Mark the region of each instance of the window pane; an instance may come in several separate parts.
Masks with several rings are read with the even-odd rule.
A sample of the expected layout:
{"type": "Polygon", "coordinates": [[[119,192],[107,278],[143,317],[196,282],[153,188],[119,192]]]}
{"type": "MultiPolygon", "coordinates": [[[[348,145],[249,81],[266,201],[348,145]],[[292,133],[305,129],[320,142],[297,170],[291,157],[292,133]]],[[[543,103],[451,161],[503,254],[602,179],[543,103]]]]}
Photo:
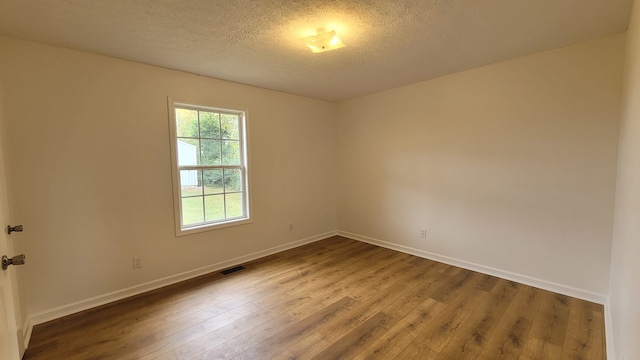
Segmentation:
{"type": "Polygon", "coordinates": [[[242,178],[240,169],[224,169],[224,178],[225,192],[237,192],[242,191],[242,178]]]}
{"type": "Polygon", "coordinates": [[[235,193],[233,194],[225,194],[226,208],[226,212],[227,218],[238,217],[243,215],[242,204],[242,193],[235,193]]]}
{"type": "Polygon", "coordinates": [[[223,195],[211,195],[205,197],[205,205],[206,221],[222,220],[225,218],[224,207],[224,202],[223,195]]]}
{"type": "Polygon", "coordinates": [[[238,115],[221,114],[221,119],[222,139],[230,139],[239,140],[239,119],[238,115]]]}
{"type": "Polygon", "coordinates": [[[187,165],[197,165],[198,161],[199,151],[198,152],[199,141],[196,139],[190,139],[180,138],[177,140],[178,156],[178,165],[182,166],[187,165]]]}
{"type": "Polygon", "coordinates": [[[219,139],[220,137],[219,113],[206,112],[200,111],[200,138],[212,138],[219,139]]]}
{"type": "Polygon", "coordinates": [[[176,129],[178,137],[198,138],[198,118],[197,111],[193,110],[181,109],[177,108],[176,111],[176,129]]]}
{"type": "Polygon", "coordinates": [[[227,140],[222,141],[222,157],[223,165],[240,165],[240,152],[239,141],[227,140]]]}
{"type": "Polygon", "coordinates": [[[202,170],[180,170],[181,197],[185,197],[202,195],[202,170]]]}
{"type": "Polygon", "coordinates": [[[188,225],[200,223],[204,222],[203,205],[203,197],[193,197],[191,198],[182,198],[182,215],[183,225],[188,225]]]}
{"type": "Polygon", "coordinates": [[[220,153],[220,140],[213,140],[203,139],[200,140],[201,144],[201,165],[220,165],[221,158],[220,153]]]}
{"type": "Polygon", "coordinates": [[[220,193],[222,193],[224,188],[223,175],[223,170],[204,170],[204,185],[205,183],[204,194],[206,195],[220,193]]]}

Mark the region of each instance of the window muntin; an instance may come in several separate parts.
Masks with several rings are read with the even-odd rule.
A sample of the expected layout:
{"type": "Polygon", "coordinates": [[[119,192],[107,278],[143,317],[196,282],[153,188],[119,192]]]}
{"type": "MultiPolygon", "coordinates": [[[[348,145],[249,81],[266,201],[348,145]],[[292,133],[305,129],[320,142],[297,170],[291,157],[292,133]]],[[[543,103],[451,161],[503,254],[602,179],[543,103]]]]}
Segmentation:
{"type": "Polygon", "coordinates": [[[176,220],[179,234],[193,230],[237,223],[249,219],[249,206],[247,186],[246,133],[245,112],[174,103],[172,126],[174,154],[174,179],[176,190],[176,220]]]}

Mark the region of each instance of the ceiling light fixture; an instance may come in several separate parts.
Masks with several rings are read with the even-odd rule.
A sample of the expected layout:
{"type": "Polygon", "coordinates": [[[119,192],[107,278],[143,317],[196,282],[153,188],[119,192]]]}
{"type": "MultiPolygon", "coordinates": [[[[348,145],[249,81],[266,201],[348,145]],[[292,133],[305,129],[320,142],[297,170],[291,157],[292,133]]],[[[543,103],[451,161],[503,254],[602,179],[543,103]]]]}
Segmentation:
{"type": "Polygon", "coordinates": [[[313,53],[318,53],[345,47],[344,43],[339,38],[334,30],[329,31],[324,28],[319,28],[316,35],[306,37],[302,38],[305,44],[310,48],[313,53]]]}

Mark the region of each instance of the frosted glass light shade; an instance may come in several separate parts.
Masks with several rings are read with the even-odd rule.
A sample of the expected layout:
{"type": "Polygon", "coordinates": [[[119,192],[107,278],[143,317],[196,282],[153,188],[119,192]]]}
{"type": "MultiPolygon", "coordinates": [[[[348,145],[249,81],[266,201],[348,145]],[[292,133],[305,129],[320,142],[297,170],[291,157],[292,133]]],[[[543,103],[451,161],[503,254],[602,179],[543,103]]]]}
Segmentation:
{"type": "Polygon", "coordinates": [[[335,30],[328,31],[325,29],[321,28],[317,30],[317,34],[315,35],[302,38],[305,44],[310,48],[312,52],[317,53],[333,50],[345,47],[344,43],[340,39],[335,31],[335,30]]]}

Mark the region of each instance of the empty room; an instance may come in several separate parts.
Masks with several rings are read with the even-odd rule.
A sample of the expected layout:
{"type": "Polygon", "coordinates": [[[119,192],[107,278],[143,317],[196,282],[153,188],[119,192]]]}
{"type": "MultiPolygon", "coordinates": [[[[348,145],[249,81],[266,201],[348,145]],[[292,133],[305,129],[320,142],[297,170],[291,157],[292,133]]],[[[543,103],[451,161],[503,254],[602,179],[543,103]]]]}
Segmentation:
{"type": "Polygon", "coordinates": [[[338,1],[4,0],[0,2],[0,217],[4,231],[0,239],[0,359],[439,359],[640,359],[640,165],[640,3],[636,0],[475,0],[338,1]]]}

